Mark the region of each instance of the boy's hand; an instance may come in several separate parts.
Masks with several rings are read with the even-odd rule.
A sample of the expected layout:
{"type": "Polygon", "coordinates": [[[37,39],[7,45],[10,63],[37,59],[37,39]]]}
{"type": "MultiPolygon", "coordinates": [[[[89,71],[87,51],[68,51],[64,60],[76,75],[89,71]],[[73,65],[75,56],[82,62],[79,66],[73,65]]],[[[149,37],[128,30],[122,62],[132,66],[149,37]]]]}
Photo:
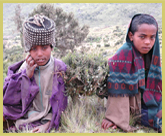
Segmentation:
{"type": "Polygon", "coordinates": [[[33,59],[30,55],[30,53],[26,58],[27,67],[26,68],[26,73],[29,78],[31,78],[33,76],[34,72],[34,70],[37,66],[37,65],[33,59]]]}
{"type": "Polygon", "coordinates": [[[161,110],[155,115],[160,119],[162,118],[162,110],[161,110]]]}
{"type": "Polygon", "coordinates": [[[35,127],[32,131],[32,133],[46,133],[49,127],[50,123],[50,122],[49,120],[46,124],[35,127]]]}

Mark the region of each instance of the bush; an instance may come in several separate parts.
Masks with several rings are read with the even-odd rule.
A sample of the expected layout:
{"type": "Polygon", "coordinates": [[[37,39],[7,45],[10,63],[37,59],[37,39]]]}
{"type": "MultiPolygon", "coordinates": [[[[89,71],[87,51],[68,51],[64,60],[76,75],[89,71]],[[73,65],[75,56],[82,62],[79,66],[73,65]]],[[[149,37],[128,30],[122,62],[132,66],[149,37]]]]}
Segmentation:
{"type": "Polygon", "coordinates": [[[101,52],[104,50],[101,48],[100,51],[101,52]]]}
{"type": "Polygon", "coordinates": [[[109,40],[109,38],[105,37],[107,38],[103,38],[104,43],[105,42],[108,42],[109,40]]]}
{"type": "Polygon", "coordinates": [[[102,92],[106,92],[106,85],[108,74],[108,67],[107,60],[105,60],[100,54],[94,55],[96,54],[87,54],[73,53],[69,53],[69,54],[61,59],[67,64],[66,81],[66,87],[67,95],[70,95],[71,97],[75,95],[85,95],[90,96],[96,94],[102,98],[105,94],[102,92]]]}
{"type": "Polygon", "coordinates": [[[121,39],[119,39],[115,44],[115,46],[121,44],[123,44],[123,40],[121,39]]]}
{"type": "Polygon", "coordinates": [[[88,42],[95,42],[99,43],[101,41],[101,37],[93,36],[88,36],[85,41],[88,42]]]}
{"type": "Polygon", "coordinates": [[[8,67],[16,62],[20,61],[24,59],[23,55],[23,51],[24,52],[22,47],[18,46],[12,46],[14,47],[7,49],[9,48],[4,49],[3,52],[3,78],[4,80],[7,74],[8,68],[8,67]]]}
{"type": "Polygon", "coordinates": [[[105,46],[103,47],[109,47],[111,45],[107,43],[103,45],[105,46]]]}
{"type": "Polygon", "coordinates": [[[102,46],[99,44],[96,46],[100,48],[102,46]]]}

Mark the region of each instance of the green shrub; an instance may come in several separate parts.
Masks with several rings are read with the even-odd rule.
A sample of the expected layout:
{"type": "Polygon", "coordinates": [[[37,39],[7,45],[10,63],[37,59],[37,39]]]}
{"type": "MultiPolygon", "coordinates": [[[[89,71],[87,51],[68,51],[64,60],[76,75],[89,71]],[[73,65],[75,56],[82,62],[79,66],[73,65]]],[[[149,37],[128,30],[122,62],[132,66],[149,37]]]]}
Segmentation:
{"type": "Polygon", "coordinates": [[[115,44],[115,46],[121,44],[123,44],[123,40],[122,39],[118,40],[115,44]]]}
{"type": "Polygon", "coordinates": [[[96,46],[100,48],[102,46],[100,44],[96,44],[98,45],[96,46]]]}
{"type": "Polygon", "coordinates": [[[95,42],[99,43],[101,41],[101,37],[93,36],[89,36],[86,38],[86,42],[95,42]]]}
{"type": "Polygon", "coordinates": [[[61,59],[67,64],[67,70],[65,80],[66,78],[66,87],[67,95],[73,96],[76,95],[85,95],[90,96],[94,94],[96,94],[101,97],[105,97],[103,96],[106,94],[102,93],[106,91],[106,86],[108,71],[108,67],[107,60],[105,60],[100,54],[94,55],[96,54],[88,54],[74,53],[70,53],[66,56],[61,59]]]}
{"type": "Polygon", "coordinates": [[[5,48],[3,51],[3,78],[4,80],[7,74],[8,68],[8,67],[16,62],[20,61],[24,59],[23,56],[23,52],[24,54],[23,48],[19,46],[14,46],[14,47],[7,49],[9,48],[5,48]]]}
{"type": "Polygon", "coordinates": [[[109,40],[109,38],[105,37],[107,38],[103,38],[104,43],[105,42],[108,42],[109,40]]]}
{"type": "Polygon", "coordinates": [[[100,51],[101,52],[104,50],[101,48],[100,51]]]}
{"type": "Polygon", "coordinates": [[[104,47],[109,47],[110,45],[111,44],[108,43],[104,44],[104,47]]]}

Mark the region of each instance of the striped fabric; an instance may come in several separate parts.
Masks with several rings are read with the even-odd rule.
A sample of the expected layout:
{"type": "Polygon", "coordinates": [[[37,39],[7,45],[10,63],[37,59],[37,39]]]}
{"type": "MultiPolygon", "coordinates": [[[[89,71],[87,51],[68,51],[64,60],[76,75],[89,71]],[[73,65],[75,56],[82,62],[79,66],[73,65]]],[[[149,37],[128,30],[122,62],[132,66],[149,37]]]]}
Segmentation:
{"type": "Polygon", "coordinates": [[[138,91],[139,87],[143,92],[143,100],[148,109],[148,117],[150,124],[150,126],[153,126],[153,121],[156,114],[160,109],[161,111],[162,95],[162,81],[161,68],[160,53],[160,49],[158,37],[158,33],[157,31],[156,39],[153,48],[149,53],[151,54],[151,60],[148,75],[146,81],[145,80],[145,63],[141,55],[135,48],[133,44],[130,40],[127,33],[126,41],[121,48],[117,51],[115,55],[108,60],[109,67],[108,88],[108,94],[111,96],[133,96],[138,93],[138,91]]]}

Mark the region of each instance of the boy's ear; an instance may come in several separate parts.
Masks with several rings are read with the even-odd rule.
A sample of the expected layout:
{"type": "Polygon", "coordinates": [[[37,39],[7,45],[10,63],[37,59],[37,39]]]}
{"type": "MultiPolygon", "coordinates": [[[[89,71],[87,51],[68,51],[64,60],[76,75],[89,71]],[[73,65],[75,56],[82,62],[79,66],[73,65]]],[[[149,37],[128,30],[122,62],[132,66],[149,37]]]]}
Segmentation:
{"type": "Polygon", "coordinates": [[[51,51],[53,51],[53,47],[54,46],[50,45],[51,49],[51,51]]]}
{"type": "Polygon", "coordinates": [[[128,34],[130,41],[133,41],[133,36],[132,32],[129,32],[128,34]]]}

